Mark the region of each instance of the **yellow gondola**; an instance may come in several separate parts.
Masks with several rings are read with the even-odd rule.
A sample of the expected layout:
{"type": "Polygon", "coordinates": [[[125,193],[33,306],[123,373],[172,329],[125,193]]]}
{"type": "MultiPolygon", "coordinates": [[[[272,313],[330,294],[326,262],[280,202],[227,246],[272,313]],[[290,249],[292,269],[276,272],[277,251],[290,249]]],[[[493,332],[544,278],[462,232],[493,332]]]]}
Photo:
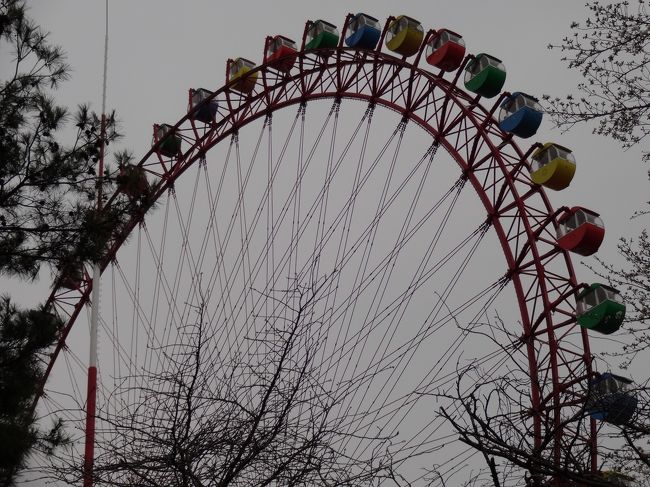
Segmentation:
{"type": "Polygon", "coordinates": [[[532,156],[532,165],[531,178],[533,182],[554,190],[561,190],[568,187],[573,178],[576,168],[575,158],[570,150],[557,144],[551,143],[547,143],[535,151],[532,156]]]}
{"type": "Polygon", "coordinates": [[[411,56],[417,52],[424,38],[424,33],[422,25],[416,20],[406,16],[402,15],[393,20],[390,24],[386,36],[386,47],[390,50],[404,56],[411,56]]]}
{"type": "Polygon", "coordinates": [[[233,61],[229,61],[229,65],[227,70],[228,76],[228,82],[239,80],[238,82],[232,84],[231,89],[246,93],[250,93],[256,85],[257,79],[257,72],[248,73],[255,68],[255,63],[246,59],[239,57],[233,61]]]}

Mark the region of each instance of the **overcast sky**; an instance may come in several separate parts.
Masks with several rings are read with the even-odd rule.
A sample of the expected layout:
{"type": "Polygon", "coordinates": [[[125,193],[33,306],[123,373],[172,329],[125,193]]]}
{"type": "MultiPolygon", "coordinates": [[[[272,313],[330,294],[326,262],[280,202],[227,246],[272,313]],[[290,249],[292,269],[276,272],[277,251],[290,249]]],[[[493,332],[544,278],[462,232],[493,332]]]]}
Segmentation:
{"type": "MultiPolygon", "coordinates": [[[[347,12],[363,11],[383,21],[389,15],[406,14],[421,21],[425,29],[446,27],[463,35],[470,53],[487,52],[501,59],[509,72],[504,90],[557,96],[573,92],[580,79],[578,74],[567,70],[560,52],[546,48],[549,43],[559,43],[569,32],[570,22],[585,18],[586,10],[582,1],[490,0],[421,0],[396,3],[383,0],[343,1],[280,0],[243,2],[148,0],[111,0],[109,17],[108,108],[116,110],[125,137],[118,148],[129,148],[138,160],[149,148],[152,124],[158,122],[175,123],[186,111],[188,87],[216,89],[223,84],[226,58],[239,56],[261,62],[265,35],[282,34],[299,42],[306,19],[325,19],[341,28],[347,12]]],[[[578,165],[576,176],[568,190],[549,193],[554,206],[583,206],[600,213],[608,233],[598,256],[608,261],[621,262],[615,253],[618,237],[637,234],[640,223],[629,217],[648,200],[647,168],[640,161],[640,149],[623,152],[614,141],[591,134],[591,127],[577,127],[569,133],[560,133],[547,118],[535,138],[519,144],[524,150],[534,141],[554,141],[573,149],[578,165]]],[[[68,106],[89,102],[96,110],[100,110],[104,31],[104,1],[67,0],[47,1],[30,1],[30,15],[46,30],[51,32],[51,41],[65,47],[72,70],[71,80],[62,85],[55,97],[60,104],[68,106]]],[[[579,280],[592,281],[591,273],[575,260],[579,280]]],[[[3,278],[0,290],[19,289],[25,286],[3,278]]],[[[25,304],[33,304],[34,294],[18,293],[17,298],[25,304]]],[[[47,296],[46,286],[39,286],[43,301],[47,296]]]]}
{"type": "MultiPolygon", "coordinates": [[[[388,15],[405,13],[421,21],[426,29],[446,27],[463,34],[470,52],[488,52],[503,60],[509,72],[504,90],[520,90],[535,95],[559,95],[573,91],[580,78],[560,61],[561,52],[547,50],[548,43],[559,43],[568,32],[571,21],[583,19],[586,13],[582,1],[542,2],[531,0],[477,2],[467,0],[405,1],[396,9],[394,2],[373,0],[352,2],[334,1],[326,2],[281,0],[277,1],[219,2],[208,0],[177,1],[165,0],[111,0],[109,23],[108,107],[117,111],[125,137],[120,146],[133,150],[137,159],[148,149],[152,124],[159,121],[175,122],[185,112],[187,89],[191,87],[216,88],[224,82],[225,59],[242,56],[255,61],[261,60],[265,35],[280,33],[299,41],[305,20],[323,18],[340,27],[348,12],[364,11],[383,21],[388,15]]],[[[563,192],[550,194],[554,205],[581,205],[599,212],[605,221],[608,233],[599,256],[614,259],[616,240],[637,227],[628,217],[648,199],[647,169],[640,162],[640,150],[622,151],[614,141],[590,134],[590,127],[579,127],[563,135],[546,119],[536,137],[540,141],[556,141],[572,149],[578,161],[578,172],[570,188],[563,192]]],[[[66,49],[73,76],[57,93],[57,100],[64,105],[73,106],[79,103],[91,103],[98,111],[101,105],[101,82],[104,33],[104,1],[58,0],[29,2],[31,15],[51,34],[51,40],[66,49]]]]}
{"type": "MultiPolygon", "coordinates": [[[[571,2],[522,0],[480,2],[467,0],[411,1],[402,3],[397,11],[393,2],[373,0],[352,2],[334,1],[328,2],[280,0],[276,1],[222,2],[199,0],[180,2],[169,0],[111,0],[109,10],[108,109],[116,110],[125,137],[116,149],[127,148],[139,159],[150,146],[152,124],[158,122],[175,123],[186,111],[188,87],[215,89],[224,82],[226,58],[242,56],[257,62],[261,61],[265,35],[283,34],[300,42],[305,20],[323,18],[341,27],[347,13],[363,11],[383,21],[389,15],[407,14],[421,21],[425,29],[446,27],[463,35],[469,52],[487,52],[503,60],[508,72],[504,90],[556,96],[574,92],[580,76],[567,69],[559,51],[546,48],[551,43],[559,43],[569,32],[571,22],[585,19],[586,9],[580,0],[571,2]]],[[[640,148],[624,152],[614,140],[590,134],[592,127],[580,126],[562,134],[547,117],[531,142],[555,141],[572,149],[578,163],[576,176],[567,191],[549,193],[554,206],[584,206],[601,214],[606,226],[606,237],[598,256],[608,261],[621,262],[615,248],[619,237],[637,234],[643,222],[629,217],[649,199],[647,168],[640,161],[640,148]]],[[[90,103],[98,112],[101,106],[101,86],[104,33],[104,1],[58,0],[29,2],[31,16],[51,34],[51,41],[63,46],[67,52],[72,75],[56,94],[59,103],[72,107],[80,103],[90,103]]],[[[575,259],[579,280],[592,281],[592,274],[575,259]]],[[[24,289],[28,284],[4,280],[0,288],[24,289]]],[[[15,292],[18,299],[31,304],[34,293],[15,292]]],[[[42,284],[39,288],[44,300],[48,292],[42,284]]],[[[525,150],[529,142],[521,140],[520,145],[525,150]]]]}

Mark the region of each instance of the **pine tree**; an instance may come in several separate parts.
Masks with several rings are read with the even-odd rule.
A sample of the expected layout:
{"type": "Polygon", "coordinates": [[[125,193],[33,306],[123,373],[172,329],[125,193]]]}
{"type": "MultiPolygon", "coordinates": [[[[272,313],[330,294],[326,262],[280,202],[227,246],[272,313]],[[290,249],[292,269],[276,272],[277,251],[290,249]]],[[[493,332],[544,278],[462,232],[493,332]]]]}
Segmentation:
{"type": "MultiPolygon", "coordinates": [[[[70,145],[63,144],[57,137],[70,117],[68,110],[55,104],[50,92],[68,78],[69,72],[62,49],[49,43],[47,35],[26,16],[24,3],[17,0],[0,0],[0,42],[13,47],[15,65],[6,71],[13,75],[0,83],[0,273],[35,277],[43,262],[60,269],[71,265],[71,261],[83,262],[91,260],[100,253],[110,231],[120,220],[119,208],[98,216],[95,211],[97,178],[95,169],[101,146],[100,118],[85,106],[80,106],[74,115],[76,136],[70,145]]],[[[118,138],[114,114],[107,117],[105,143],[109,144],[118,138]]]]}
{"type": "MultiPolygon", "coordinates": [[[[114,114],[107,115],[102,142],[101,119],[86,106],[79,106],[74,114],[55,103],[52,94],[70,74],[63,50],[49,42],[48,35],[26,15],[25,2],[18,0],[0,0],[0,47],[11,54],[12,65],[3,67],[1,72],[9,77],[0,80],[0,275],[34,279],[45,264],[58,277],[79,269],[83,263],[93,261],[105,252],[111,235],[124,219],[129,202],[115,203],[100,213],[96,211],[98,179],[95,169],[102,145],[107,145],[119,138],[114,114]],[[77,133],[64,143],[62,132],[67,123],[74,124],[77,133]]],[[[60,421],[49,427],[37,426],[31,408],[41,383],[47,350],[56,342],[63,322],[49,309],[39,305],[28,311],[17,308],[7,295],[0,298],[0,486],[14,486],[16,476],[34,451],[49,452],[66,440],[60,421]]],[[[116,180],[108,172],[103,182],[107,194],[116,180]]],[[[122,161],[129,158],[123,154],[122,161]]]]}
{"type": "Polygon", "coordinates": [[[41,431],[34,426],[35,418],[30,409],[31,402],[36,394],[42,374],[42,354],[51,344],[62,324],[58,317],[42,307],[27,311],[19,311],[11,302],[8,296],[1,296],[0,301],[0,486],[10,486],[15,475],[25,463],[28,453],[34,449],[46,453],[67,441],[60,420],[47,431],[41,431]]]}

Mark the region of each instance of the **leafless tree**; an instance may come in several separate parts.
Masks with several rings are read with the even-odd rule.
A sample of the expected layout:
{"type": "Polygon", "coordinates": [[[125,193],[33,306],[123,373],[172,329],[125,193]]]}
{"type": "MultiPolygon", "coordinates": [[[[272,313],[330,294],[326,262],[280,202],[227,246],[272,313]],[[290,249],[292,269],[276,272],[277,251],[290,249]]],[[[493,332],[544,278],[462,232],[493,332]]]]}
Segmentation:
{"type": "Polygon", "coordinates": [[[599,266],[592,266],[592,270],[612,286],[620,290],[626,304],[626,322],[624,328],[629,336],[621,350],[614,350],[611,354],[623,357],[623,367],[627,367],[636,359],[639,363],[644,364],[650,350],[650,335],[647,330],[650,323],[650,236],[645,229],[637,238],[621,238],[618,245],[618,251],[625,260],[625,266],[621,268],[599,259],[599,266]]]}
{"type": "MultiPolygon", "coordinates": [[[[599,472],[593,474],[590,462],[590,447],[584,441],[589,423],[588,399],[592,393],[589,377],[585,376],[583,392],[573,405],[563,408],[559,422],[552,413],[544,415],[540,433],[534,430],[530,393],[531,379],[528,372],[513,360],[503,366],[504,373],[493,376],[476,364],[458,366],[458,376],[454,390],[439,391],[437,395],[451,401],[457,406],[441,408],[440,413],[451,423],[461,441],[482,453],[486,467],[475,477],[473,485],[516,486],[525,485],[538,487],[554,485],[573,486],[585,485],[602,486],[626,485],[647,486],[650,476],[648,448],[650,417],[648,407],[649,390],[646,385],[635,385],[629,393],[638,397],[638,407],[632,419],[624,424],[598,423],[599,472]],[[560,448],[561,463],[554,458],[556,446],[560,448]],[[626,475],[634,479],[634,484],[623,483],[626,475]],[[562,433],[562,444],[557,444],[558,432],[562,433]],[[539,442],[534,441],[539,433],[539,442]]],[[[497,318],[494,322],[486,322],[472,331],[493,337],[495,344],[505,349],[519,339],[497,318]]]]}
{"type": "Polygon", "coordinates": [[[600,427],[600,452],[614,468],[635,477],[637,483],[634,485],[645,486],[650,485],[650,389],[647,382],[631,388],[630,394],[634,394],[638,401],[636,412],[630,421],[619,425],[615,425],[603,423],[600,427]]]}
{"type": "MultiPolygon", "coordinates": [[[[166,364],[163,371],[146,371],[124,382],[137,385],[122,388],[115,399],[123,408],[101,413],[98,419],[109,429],[98,435],[98,456],[95,462],[95,485],[126,486],[231,486],[374,485],[383,480],[388,485],[400,485],[398,476],[393,472],[387,446],[390,439],[381,437],[365,438],[375,444],[374,454],[361,460],[350,456],[339,446],[344,443],[346,416],[331,413],[344,397],[319,382],[318,364],[315,360],[314,334],[319,318],[315,313],[315,304],[325,297],[321,285],[284,291],[282,299],[266,296],[277,306],[267,315],[257,317],[260,332],[245,337],[241,355],[210,349],[213,337],[207,336],[207,317],[203,303],[196,307],[197,321],[184,327],[177,343],[165,347],[166,364]]],[[[70,466],[57,473],[69,483],[78,482],[81,476],[80,466],[71,461],[70,466]]]]}
{"type": "MultiPolygon", "coordinates": [[[[567,129],[578,123],[595,121],[594,133],[608,136],[618,141],[626,148],[642,143],[650,131],[650,73],[649,67],[650,18],[646,9],[646,0],[609,2],[587,2],[589,15],[585,21],[571,23],[572,34],[564,38],[559,45],[550,44],[548,48],[560,50],[570,69],[578,70],[585,80],[578,85],[579,94],[566,96],[562,98],[546,96],[546,109],[560,127],[567,129]]],[[[644,159],[650,159],[650,152],[644,151],[644,159]]]]}

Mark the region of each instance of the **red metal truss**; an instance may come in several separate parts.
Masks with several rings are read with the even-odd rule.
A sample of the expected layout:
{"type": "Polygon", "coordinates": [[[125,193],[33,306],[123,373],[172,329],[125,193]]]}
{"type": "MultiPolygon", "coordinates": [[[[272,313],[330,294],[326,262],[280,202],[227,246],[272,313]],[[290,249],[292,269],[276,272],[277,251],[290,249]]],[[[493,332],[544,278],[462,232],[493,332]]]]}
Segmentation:
{"type": "MultiPolygon", "coordinates": [[[[299,51],[293,69],[285,73],[264,65],[257,67],[258,81],[252,92],[245,94],[231,89],[232,83],[215,90],[210,100],[218,101],[217,115],[211,125],[193,120],[191,112],[181,117],[170,132],[182,138],[182,153],[176,158],[163,157],[156,149],[161,140],[138,163],[152,179],[153,197],[149,205],[171,188],[178,177],[215,145],[236,133],[243,125],[289,106],[325,98],[362,100],[395,111],[406,121],[420,125],[451,155],[475,190],[486,212],[486,219],[498,236],[508,267],[504,274],[513,283],[521,317],[521,343],[526,349],[531,385],[531,416],[534,423],[535,445],[541,448],[543,435],[552,427],[554,433],[553,458],[559,464],[564,462],[562,446],[570,441],[576,449],[582,447],[595,468],[595,425],[587,421],[564,425],[562,420],[578,407],[576,398],[583,395],[582,382],[592,371],[587,333],[575,325],[574,295],[578,287],[569,255],[555,244],[557,216],[542,188],[530,181],[528,156],[512,141],[512,136],[501,131],[492,115],[499,101],[489,108],[482,106],[479,97],[468,94],[449,80],[389,54],[375,51],[362,51],[340,47],[332,50],[299,51]]],[[[89,301],[92,285],[88,280],[76,291],[55,289],[49,300],[68,321],[52,356],[45,375],[46,380],[83,305],[89,301]]],[[[130,233],[144,219],[148,206],[135,209],[122,233],[114,235],[110,250],[102,259],[101,268],[106,268],[130,233]]],[[[120,194],[116,193],[109,198],[108,207],[120,194]]]]}

